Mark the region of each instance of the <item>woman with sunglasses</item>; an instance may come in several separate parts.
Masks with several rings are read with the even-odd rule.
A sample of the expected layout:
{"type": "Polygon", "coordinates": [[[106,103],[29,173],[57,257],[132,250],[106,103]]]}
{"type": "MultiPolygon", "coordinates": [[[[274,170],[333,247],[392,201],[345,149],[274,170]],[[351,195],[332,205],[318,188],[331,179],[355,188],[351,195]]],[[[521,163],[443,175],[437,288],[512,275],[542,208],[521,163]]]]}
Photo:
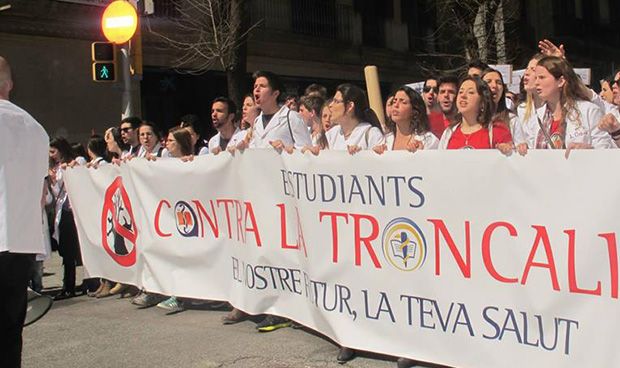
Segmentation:
{"type": "Polygon", "coordinates": [[[492,121],[494,108],[491,92],[487,84],[478,77],[466,77],[460,84],[456,102],[459,115],[455,123],[445,130],[439,144],[439,149],[491,149],[496,148],[508,156],[512,151],[513,147],[511,134],[509,129],[505,124],[492,121]]]}

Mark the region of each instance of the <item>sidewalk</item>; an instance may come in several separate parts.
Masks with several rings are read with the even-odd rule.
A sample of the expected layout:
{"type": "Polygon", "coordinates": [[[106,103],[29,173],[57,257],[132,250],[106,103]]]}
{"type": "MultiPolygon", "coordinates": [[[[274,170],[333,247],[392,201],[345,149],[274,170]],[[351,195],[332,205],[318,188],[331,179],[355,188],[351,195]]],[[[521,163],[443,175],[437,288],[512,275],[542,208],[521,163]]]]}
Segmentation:
{"type": "MultiPolygon", "coordinates": [[[[227,312],[191,310],[174,315],[167,315],[160,308],[138,309],[127,300],[114,297],[99,299],[83,296],[57,302],[46,316],[24,330],[23,368],[29,368],[136,367],[191,367],[200,368],[233,367],[249,368],[262,367],[284,368],[293,367],[322,368],[341,367],[335,360],[339,348],[328,340],[309,331],[286,328],[268,333],[256,332],[254,322],[246,321],[235,325],[223,326],[220,320],[227,312]]],[[[48,291],[62,286],[62,270],[61,259],[55,254],[45,265],[44,287],[48,291]]],[[[344,365],[349,367],[376,368],[395,367],[395,358],[365,354],[344,365]]],[[[78,270],[78,285],[83,271],[78,270]]]]}

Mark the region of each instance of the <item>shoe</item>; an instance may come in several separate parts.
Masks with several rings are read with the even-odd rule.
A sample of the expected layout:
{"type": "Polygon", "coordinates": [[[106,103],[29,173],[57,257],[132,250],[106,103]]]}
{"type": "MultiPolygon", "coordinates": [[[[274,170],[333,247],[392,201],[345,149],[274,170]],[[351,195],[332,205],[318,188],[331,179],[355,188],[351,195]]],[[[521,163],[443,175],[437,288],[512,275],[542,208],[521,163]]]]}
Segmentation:
{"type": "Polygon", "coordinates": [[[110,290],[110,294],[113,295],[115,295],[123,293],[129,286],[129,285],[119,283],[115,283],[117,284],[110,290]]]}
{"type": "Polygon", "coordinates": [[[272,315],[267,315],[261,322],[256,325],[256,327],[259,332],[270,332],[282,328],[289,327],[291,323],[290,324],[290,320],[280,317],[272,315]]]}
{"type": "Polygon", "coordinates": [[[140,290],[137,295],[132,298],[130,302],[133,304],[137,304],[136,303],[139,299],[143,297],[143,294],[147,293],[143,290],[140,290]]]}
{"type": "Polygon", "coordinates": [[[125,289],[125,290],[120,293],[120,298],[122,299],[128,297],[132,297],[132,298],[136,296],[140,293],[140,288],[139,290],[136,286],[130,285],[125,289]]]}
{"type": "Polygon", "coordinates": [[[226,310],[231,308],[231,305],[227,302],[214,301],[210,301],[209,303],[208,301],[208,309],[213,310],[226,310]]]}
{"type": "Polygon", "coordinates": [[[92,292],[88,292],[87,296],[88,295],[90,297],[96,297],[97,294],[101,292],[104,287],[106,283],[107,282],[102,279],[101,279],[99,287],[94,291],[92,292]]]}
{"type": "Polygon", "coordinates": [[[96,298],[102,298],[107,297],[111,295],[111,286],[109,282],[105,281],[104,280],[104,285],[102,289],[97,293],[95,295],[96,298]]]}
{"type": "Polygon", "coordinates": [[[418,363],[417,361],[410,359],[402,357],[397,359],[397,368],[408,368],[416,366],[418,363]]]}
{"type": "Polygon", "coordinates": [[[144,292],[134,298],[131,302],[141,308],[147,308],[152,307],[156,305],[165,299],[165,297],[160,295],[144,292]]]}
{"type": "Polygon", "coordinates": [[[63,290],[53,298],[55,302],[56,301],[63,300],[71,298],[76,297],[76,295],[75,291],[71,291],[63,290]]]}
{"type": "Polygon", "coordinates": [[[229,325],[238,323],[243,321],[248,318],[248,314],[238,309],[235,308],[225,316],[223,317],[222,321],[224,325],[229,325]]]}
{"type": "Polygon", "coordinates": [[[157,304],[157,307],[168,311],[167,315],[168,314],[172,314],[181,312],[185,310],[184,305],[183,307],[183,302],[178,300],[176,297],[173,296],[157,304]]]}
{"type": "Polygon", "coordinates": [[[355,358],[356,352],[354,349],[349,348],[345,347],[341,347],[339,352],[337,358],[338,363],[342,364],[347,362],[355,358]]]}
{"type": "Polygon", "coordinates": [[[294,329],[303,329],[304,327],[304,326],[294,321],[291,322],[291,327],[294,329]]]}

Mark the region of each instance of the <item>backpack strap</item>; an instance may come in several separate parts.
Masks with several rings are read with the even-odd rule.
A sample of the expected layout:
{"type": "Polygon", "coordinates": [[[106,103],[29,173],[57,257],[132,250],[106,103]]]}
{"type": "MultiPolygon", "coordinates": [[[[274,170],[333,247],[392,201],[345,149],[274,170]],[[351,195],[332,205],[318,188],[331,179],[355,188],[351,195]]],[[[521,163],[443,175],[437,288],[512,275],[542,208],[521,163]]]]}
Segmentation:
{"type": "Polygon", "coordinates": [[[364,136],[365,136],[366,148],[369,149],[369,133],[373,126],[371,124],[368,129],[366,129],[364,136]]]}
{"type": "Polygon", "coordinates": [[[286,116],[287,122],[287,123],[290,135],[293,142],[294,145],[295,143],[295,138],[294,138],[292,130],[289,116],[291,111],[289,108],[286,116]]]}

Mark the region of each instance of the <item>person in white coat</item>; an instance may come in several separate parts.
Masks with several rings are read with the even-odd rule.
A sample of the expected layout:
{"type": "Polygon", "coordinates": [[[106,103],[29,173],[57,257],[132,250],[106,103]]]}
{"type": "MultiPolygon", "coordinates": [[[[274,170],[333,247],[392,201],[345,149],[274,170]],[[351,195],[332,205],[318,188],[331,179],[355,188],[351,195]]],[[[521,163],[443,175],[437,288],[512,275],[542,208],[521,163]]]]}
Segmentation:
{"type": "Polygon", "coordinates": [[[41,125],[28,113],[9,101],[9,95],[13,85],[9,63],[0,55],[0,168],[0,244],[0,368],[17,368],[21,366],[22,334],[27,304],[27,285],[31,274],[35,254],[45,253],[41,216],[42,208],[41,199],[43,191],[43,181],[48,171],[48,149],[49,137],[41,125]]]}
{"type": "MultiPolygon", "coordinates": [[[[362,89],[357,86],[346,83],[338,86],[335,94],[330,103],[329,107],[331,114],[331,121],[337,124],[326,133],[327,143],[327,149],[332,150],[341,150],[348,151],[351,155],[363,150],[367,150],[385,143],[385,141],[380,123],[374,112],[370,109],[367,98],[362,89]]],[[[355,350],[347,347],[341,346],[337,358],[338,362],[342,363],[354,359],[356,352],[355,350]]],[[[311,151],[315,154],[319,152],[311,151]]]]}
{"type": "Polygon", "coordinates": [[[402,86],[396,92],[393,98],[391,116],[386,122],[386,127],[388,131],[385,136],[385,143],[374,147],[373,150],[377,153],[381,154],[387,150],[406,150],[413,152],[423,149],[437,149],[440,140],[430,131],[429,121],[426,113],[424,101],[419,93],[407,86],[402,86]]]}
{"type": "Polygon", "coordinates": [[[236,104],[231,100],[225,97],[217,97],[212,104],[211,115],[213,127],[219,132],[208,141],[208,146],[211,153],[216,154],[226,150],[228,146],[234,147],[245,138],[245,132],[240,130],[240,129],[235,123],[237,112],[236,104]]]}
{"type": "Polygon", "coordinates": [[[567,149],[567,154],[572,149],[595,148],[613,148],[614,144],[609,134],[597,127],[603,116],[603,112],[600,107],[590,101],[591,94],[565,59],[554,56],[546,56],[538,61],[535,72],[537,93],[544,103],[536,112],[538,127],[534,128],[527,140],[532,141],[536,149],[567,149]]]}
{"type": "Polygon", "coordinates": [[[352,154],[362,150],[367,150],[384,143],[385,141],[380,123],[374,112],[370,108],[365,94],[359,87],[346,83],[338,86],[335,94],[331,101],[329,107],[331,114],[331,121],[337,124],[326,133],[327,142],[329,150],[347,150],[352,154]]]}
{"type": "Polygon", "coordinates": [[[300,149],[311,144],[311,138],[306,125],[297,112],[291,110],[284,105],[278,104],[282,101],[283,86],[279,79],[275,74],[265,71],[258,71],[253,74],[254,84],[253,92],[256,105],[261,109],[261,113],[256,119],[253,127],[252,136],[249,143],[249,148],[264,148],[273,147],[280,150],[286,148],[296,148],[300,149]]]}
{"type": "Polygon", "coordinates": [[[528,63],[523,78],[523,88],[525,92],[525,99],[518,104],[516,110],[516,115],[512,118],[510,123],[513,134],[513,140],[517,150],[521,154],[525,154],[528,148],[533,148],[535,145],[535,136],[538,129],[538,122],[536,110],[544,105],[544,101],[540,99],[536,90],[536,79],[535,74],[537,62],[545,56],[539,52],[533,56],[528,63]]]}

